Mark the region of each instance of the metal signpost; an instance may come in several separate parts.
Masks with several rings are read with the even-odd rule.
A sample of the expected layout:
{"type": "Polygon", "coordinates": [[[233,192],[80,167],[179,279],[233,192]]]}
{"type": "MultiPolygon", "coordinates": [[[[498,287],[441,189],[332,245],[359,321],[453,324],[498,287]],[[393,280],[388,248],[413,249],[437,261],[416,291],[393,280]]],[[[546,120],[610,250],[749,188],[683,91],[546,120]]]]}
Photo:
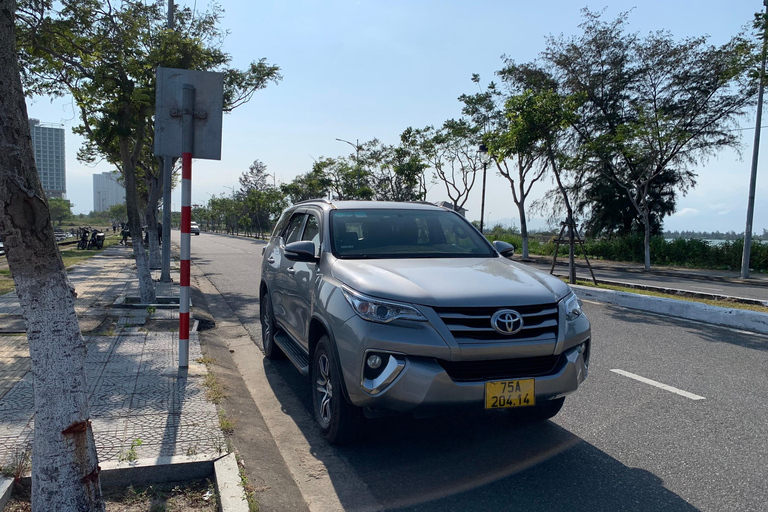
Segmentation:
{"type": "Polygon", "coordinates": [[[182,191],[179,319],[179,368],[187,368],[189,363],[190,251],[191,187],[192,158],[220,160],[223,99],[223,73],[195,71],[158,67],[157,72],[155,138],[154,154],[169,161],[174,157],[182,157],[182,191]]]}

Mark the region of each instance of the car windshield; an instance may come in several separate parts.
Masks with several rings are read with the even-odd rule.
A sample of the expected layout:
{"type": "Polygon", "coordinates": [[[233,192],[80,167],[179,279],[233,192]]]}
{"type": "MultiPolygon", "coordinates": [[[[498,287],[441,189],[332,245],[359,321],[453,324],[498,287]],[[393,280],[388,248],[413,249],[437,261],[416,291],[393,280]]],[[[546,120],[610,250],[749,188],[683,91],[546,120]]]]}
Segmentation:
{"type": "Polygon", "coordinates": [[[334,254],[338,257],[347,259],[370,258],[444,258],[467,257],[492,257],[496,255],[486,240],[464,220],[456,214],[446,211],[403,209],[361,209],[359,210],[336,210],[331,213],[331,235],[334,254]]]}

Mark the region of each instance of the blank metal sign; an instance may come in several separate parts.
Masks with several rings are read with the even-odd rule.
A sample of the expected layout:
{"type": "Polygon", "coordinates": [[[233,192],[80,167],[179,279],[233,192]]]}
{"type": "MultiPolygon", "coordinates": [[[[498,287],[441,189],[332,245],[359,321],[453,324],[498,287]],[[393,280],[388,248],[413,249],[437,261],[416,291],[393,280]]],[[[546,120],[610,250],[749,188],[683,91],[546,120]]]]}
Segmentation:
{"type": "Polygon", "coordinates": [[[180,114],[182,109],[182,85],[189,84],[195,88],[194,146],[192,156],[198,159],[221,160],[221,152],[223,95],[223,73],[157,67],[155,137],[154,154],[158,156],[180,157],[182,152],[182,118],[180,114]]]}

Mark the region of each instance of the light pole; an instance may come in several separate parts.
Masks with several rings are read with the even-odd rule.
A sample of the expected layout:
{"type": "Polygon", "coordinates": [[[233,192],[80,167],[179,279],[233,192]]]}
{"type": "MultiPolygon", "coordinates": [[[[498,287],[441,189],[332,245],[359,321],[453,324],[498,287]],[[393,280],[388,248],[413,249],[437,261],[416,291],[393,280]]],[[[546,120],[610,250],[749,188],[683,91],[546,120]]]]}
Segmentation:
{"type": "Polygon", "coordinates": [[[338,141],[344,142],[354,147],[356,151],[357,183],[356,192],[357,198],[359,198],[360,182],[360,173],[359,150],[360,148],[359,143],[359,139],[356,139],[356,143],[354,145],[352,142],[339,138],[334,139],[338,141]]]}
{"type": "Polygon", "coordinates": [[[487,166],[490,161],[490,156],[487,149],[486,145],[481,143],[479,149],[480,156],[483,166],[482,190],[481,205],[480,232],[484,234],[484,210],[485,206],[486,184],[486,176],[487,166]]]}
{"type": "MultiPolygon", "coordinates": [[[[765,33],[766,27],[764,27],[761,67],[759,77],[758,103],[757,108],[755,138],[754,138],[752,162],[749,191],[747,215],[742,260],[741,277],[745,279],[749,277],[749,269],[753,221],[758,158],[761,129],[761,123],[764,89],[763,81],[764,81],[766,62],[766,45],[768,42],[767,34],[765,33]]],[[[764,0],[765,11],[764,18],[764,22],[768,20],[768,0],[764,0]]]]}

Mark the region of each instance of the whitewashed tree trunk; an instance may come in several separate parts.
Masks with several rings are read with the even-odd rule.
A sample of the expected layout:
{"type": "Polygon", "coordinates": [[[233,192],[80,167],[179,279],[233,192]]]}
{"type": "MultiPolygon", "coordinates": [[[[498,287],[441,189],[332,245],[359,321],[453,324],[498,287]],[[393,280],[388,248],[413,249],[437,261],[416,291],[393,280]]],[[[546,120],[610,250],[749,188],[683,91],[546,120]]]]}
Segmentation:
{"type": "Polygon", "coordinates": [[[158,162],[158,175],[149,176],[145,178],[148,190],[148,198],[146,212],[146,222],[149,235],[149,260],[151,268],[161,268],[161,260],[160,239],[157,232],[158,216],[157,214],[159,201],[163,193],[162,164],[158,162]]]}
{"type": "MultiPolygon", "coordinates": [[[[133,245],[133,253],[137,268],[137,273],[139,281],[140,302],[151,305],[156,299],[154,283],[152,279],[148,256],[143,242],[141,216],[139,211],[136,179],[136,161],[140,151],[131,151],[131,141],[123,135],[119,141],[121,157],[123,164],[123,173],[125,180],[127,217],[133,245]]],[[[136,139],[141,140],[142,133],[136,139]]]]}
{"type": "Polygon", "coordinates": [[[8,261],[27,326],[27,334],[34,378],[35,404],[35,419],[32,461],[32,511],[104,510],[99,479],[99,467],[89,416],[85,367],[85,347],[74,308],[75,293],[68,279],[54,238],[48,206],[35,167],[27,114],[17,62],[14,31],[14,15],[16,7],[14,0],[0,0],[0,230],[7,253],[8,261]]]}

